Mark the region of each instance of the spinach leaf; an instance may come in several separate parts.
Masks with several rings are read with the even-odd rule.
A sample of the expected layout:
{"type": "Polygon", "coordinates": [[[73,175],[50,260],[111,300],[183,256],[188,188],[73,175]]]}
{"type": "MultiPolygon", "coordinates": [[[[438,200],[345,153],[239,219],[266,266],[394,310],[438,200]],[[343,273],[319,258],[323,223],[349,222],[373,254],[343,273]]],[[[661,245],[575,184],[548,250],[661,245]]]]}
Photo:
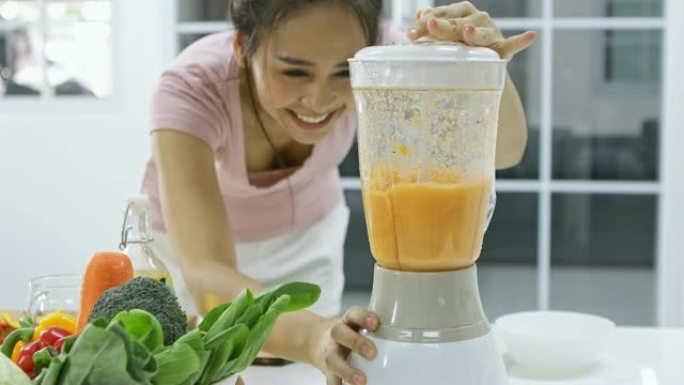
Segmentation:
{"type": "Polygon", "coordinates": [[[250,305],[254,304],[254,298],[251,291],[249,289],[245,289],[237,298],[219,317],[209,329],[204,339],[205,341],[210,340],[222,331],[227,329],[234,325],[235,321],[250,305]]]}
{"type": "Polygon", "coordinates": [[[0,385],[31,385],[31,382],[28,376],[16,365],[10,359],[3,354],[0,354],[0,385]]]}
{"type": "Polygon", "coordinates": [[[253,329],[251,329],[247,339],[246,346],[239,358],[235,372],[240,372],[247,368],[254,360],[265,343],[267,338],[272,330],[278,317],[289,308],[290,296],[285,294],[277,298],[272,304],[263,316],[259,320],[253,329]]]}
{"type": "Polygon", "coordinates": [[[126,311],[121,311],[113,318],[111,322],[120,322],[126,331],[133,339],[138,341],[144,345],[149,351],[153,351],[159,346],[163,345],[164,337],[162,326],[155,316],[145,310],[139,309],[133,309],[126,311]]]}
{"type": "Polygon", "coordinates": [[[200,385],[210,384],[216,381],[216,375],[221,367],[232,354],[236,347],[236,343],[246,340],[249,333],[248,327],[243,324],[237,324],[219,335],[220,336],[212,340],[206,344],[206,348],[212,349],[207,365],[199,381],[200,385]]]}
{"type": "Polygon", "coordinates": [[[204,331],[202,332],[207,332],[216,321],[231,304],[229,303],[225,303],[220,305],[219,305],[210,310],[210,311],[203,319],[199,326],[199,330],[204,331]]]}
{"type": "Polygon", "coordinates": [[[176,342],[171,348],[155,356],[158,366],[158,371],[152,378],[153,384],[176,385],[184,383],[200,370],[200,359],[195,351],[189,344],[176,342]]]}
{"type": "Polygon", "coordinates": [[[321,291],[320,287],[312,283],[300,282],[289,282],[269,289],[259,295],[256,299],[256,303],[262,304],[267,309],[276,299],[283,295],[289,295],[291,299],[288,306],[285,310],[285,312],[291,312],[307,308],[314,304],[318,299],[320,297],[321,291]]]}

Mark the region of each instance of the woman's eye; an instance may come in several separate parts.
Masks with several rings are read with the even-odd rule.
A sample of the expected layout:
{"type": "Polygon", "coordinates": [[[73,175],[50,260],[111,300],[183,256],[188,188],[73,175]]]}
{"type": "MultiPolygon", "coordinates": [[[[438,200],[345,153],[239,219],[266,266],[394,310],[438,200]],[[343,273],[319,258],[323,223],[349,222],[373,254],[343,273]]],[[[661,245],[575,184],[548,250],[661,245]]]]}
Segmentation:
{"type": "Polygon", "coordinates": [[[350,76],[350,72],[349,69],[345,69],[345,70],[340,71],[335,74],[336,77],[348,77],[350,76]]]}
{"type": "Polygon", "coordinates": [[[300,70],[285,70],[287,71],[283,71],[283,74],[290,77],[303,77],[308,76],[308,73],[304,71],[300,70]]]}

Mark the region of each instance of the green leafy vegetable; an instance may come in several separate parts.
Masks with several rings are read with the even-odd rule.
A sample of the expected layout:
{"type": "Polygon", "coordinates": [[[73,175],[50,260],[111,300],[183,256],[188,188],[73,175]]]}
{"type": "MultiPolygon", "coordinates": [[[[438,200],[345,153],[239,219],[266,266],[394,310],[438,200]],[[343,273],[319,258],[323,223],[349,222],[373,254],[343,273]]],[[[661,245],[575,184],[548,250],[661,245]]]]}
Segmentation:
{"type": "MultiPolygon", "coordinates": [[[[144,309],[128,309],[117,313],[109,323],[105,318],[92,321],[75,340],[66,342],[60,354],[56,356],[54,351],[42,351],[36,354],[43,367],[47,366],[34,380],[34,385],[209,385],[246,369],[254,360],[269,336],[279,316],[285,312],[299,310],[312,305],[320,296],[320,288],[316,285],[295,282],[272,288],[255,298],[250,290],[245,290],[230,304],[221,304],[210,311],[198,328],[182,335],[170,345],[164,346],[164,324],[152,313],[144,309]]],[[[107,302],[110,310],[119,306],[112,302],[107,302]]],[[[139,298],[139,303],[149,303],[151,299],[139,298]]]]}
{"type": "Polygon", "coordinates": [[[199,330],[204,331],[202,332],[207,332],[209,329],[223,313],[232,303],[225,303],[217,306],[210,310],[207,314],[203,319],[199,326],[199,330]]]}
{"type": "Polygon", "coordinates": [[[284,312],[291,312],[310,307],[317,301],[321,293],[320,287],[314,284],[302,282],[290,282],[272,288],[262,293],[256,300],[257,303],[265,303],[264,307],[268,308],[276,299],[283,295],[286,295],[290,296],[290,301],[284,312]]]}
{"type": "Polygon", "coordinates": [[[0,354],[0,385],[30,385],[31,381],[27,375],[7,357],[0,354]]]}
{"type": "Polygon", "coordinates": [[[201,368],[201,363],[200,358],[190,345],[183,343],[175,343],[172,347],[154,356],[160,366],[157,374],[152,378],[152,382],[156,384],[178,385],[184,383],[197,373],[201,368]]]}
{"type": "Polygon", "coordinates": [[[112,320],[112,322],[119,322],[123,324],[124,328],[129,335],[144,345],[149,351],[153,351],[163,344],[164,339],[162,327],[158,320],[150,313],[141,309],[131,309],[133,310],[123,311],[117,314],[112,320]]]}

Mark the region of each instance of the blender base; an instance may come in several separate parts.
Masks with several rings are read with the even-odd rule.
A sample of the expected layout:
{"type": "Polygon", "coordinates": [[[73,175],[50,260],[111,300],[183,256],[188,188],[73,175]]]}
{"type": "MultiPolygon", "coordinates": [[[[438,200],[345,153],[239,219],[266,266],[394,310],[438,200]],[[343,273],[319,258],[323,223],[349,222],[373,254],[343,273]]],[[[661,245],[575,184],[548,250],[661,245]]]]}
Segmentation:
{"type": "Polygon", "coordinates": [[[477,338],[462,341],[437,343],[413,343],[380,339],[367,332],[362,333],[376,344],[377,352],[375,359],[368,360],[355,354],[350,355],[350,364],[367,374],[367,385],[412,385],[419,384],[442,385],[508,385],[508,378],[502,356],[498,349],[493,331],[477,338]]]}
{"type": "Polygon", "coordinates": [[[371,361],[354,354],[350,355],[350,364],[366,373],[369,385],[413,385],[417,384],[436,385],[508,385],[508,379],[502,356],[493,331],[488,323],[481,304],[477,281],[477,267],[473,265],[461,270],[438,272],[413,272],[388,270],[376,264],[375,268],[372,294],[369,309],[378,315],[380,322],[378,329],[372,332],[364,330],[360,332],[377,346],[377,356],[371,361]]]}

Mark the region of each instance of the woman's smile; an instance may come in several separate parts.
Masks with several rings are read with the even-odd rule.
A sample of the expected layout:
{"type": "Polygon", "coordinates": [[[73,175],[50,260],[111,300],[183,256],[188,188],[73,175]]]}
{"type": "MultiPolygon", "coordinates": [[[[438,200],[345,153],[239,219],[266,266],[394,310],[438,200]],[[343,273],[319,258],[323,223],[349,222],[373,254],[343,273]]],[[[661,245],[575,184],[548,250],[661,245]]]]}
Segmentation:
{"type": "Polygon", "coordinates": [[[328,127],[339,115],[339,114],[343,109],[343,107],[324,114],[299,113],[287,108],[286,110],[291,121],[299,128],[305,130],[322,130],[328,127]]]}

